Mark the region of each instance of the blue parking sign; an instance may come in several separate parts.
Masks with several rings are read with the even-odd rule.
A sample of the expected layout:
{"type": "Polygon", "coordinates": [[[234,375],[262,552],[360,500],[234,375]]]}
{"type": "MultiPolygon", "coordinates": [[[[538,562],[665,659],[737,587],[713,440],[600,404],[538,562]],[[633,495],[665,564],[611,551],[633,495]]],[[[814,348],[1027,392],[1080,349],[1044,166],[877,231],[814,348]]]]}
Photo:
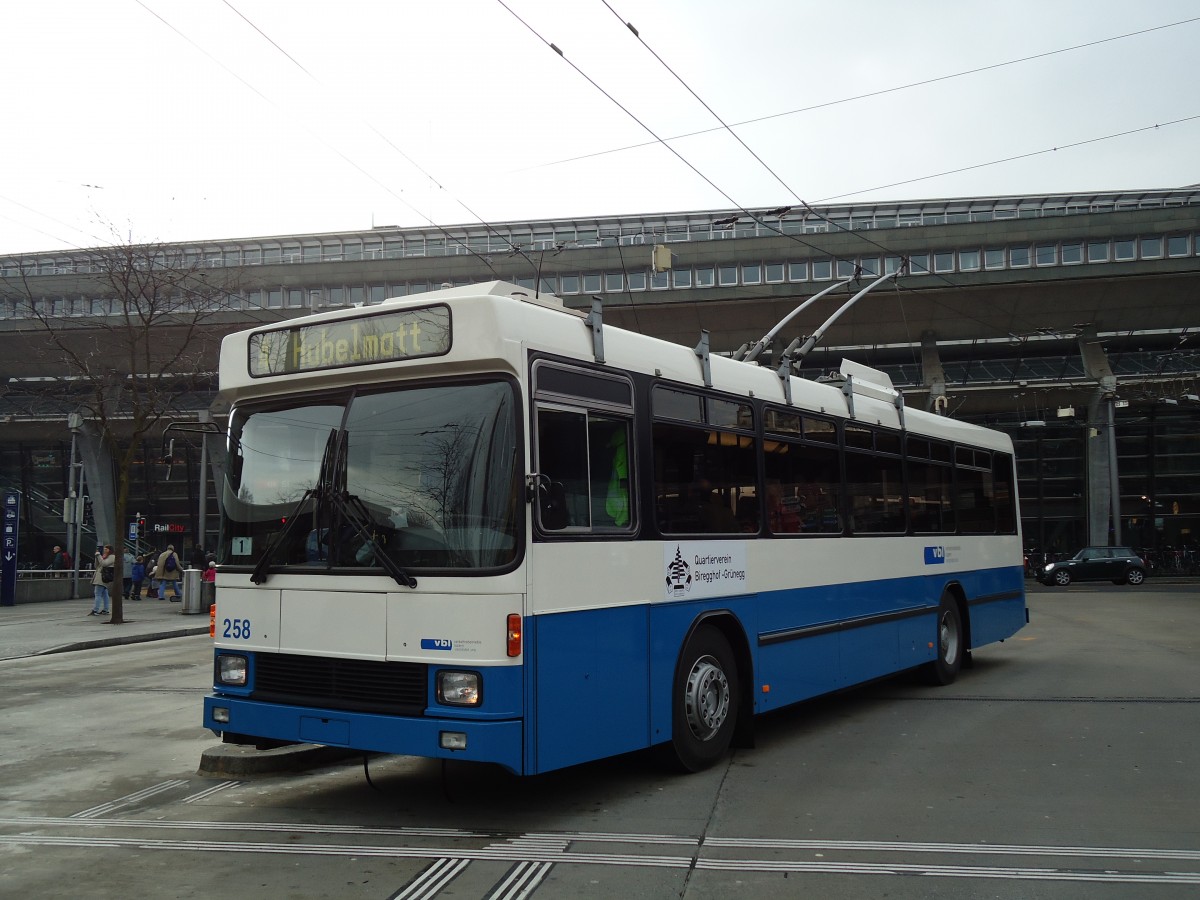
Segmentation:
{"type": "Polygon", "coordinates": [[[19,542],[20,494],[14,491],[4,493],[3,503],[4,515],[2,571],[0,575],[0,606],[15,606],[19,542]]]}

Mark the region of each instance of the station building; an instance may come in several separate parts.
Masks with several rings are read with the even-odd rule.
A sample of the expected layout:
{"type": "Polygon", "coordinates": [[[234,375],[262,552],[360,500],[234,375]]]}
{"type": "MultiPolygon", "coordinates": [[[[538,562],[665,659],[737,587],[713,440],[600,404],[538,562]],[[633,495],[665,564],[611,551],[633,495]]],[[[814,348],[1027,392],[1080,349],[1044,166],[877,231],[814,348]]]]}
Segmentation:
{"type": "MultiPolygon", "coordinates": [[[[795,367],[803,377],[824,378],[846,357],[887,372],[908,403],[1007,431],[1016,442],[1025,544],[1035,554],[1065,554],[1087,544],[1122,543],[1144,549],[1163,570],[1191,565],[1200,523],[1200,185],[1177,189],[1063,195],[956,198],[750,210],[729,209],[434,227],[377,227],[362,231],[216,240],[170,245],[188,263],[230,277],[235,287],[205,321],[214,349],[220,334],[337,307],[364,306],[440,288],[498,279],[559,296],[568,307],[589,310],[598,298],[606,323],[695,347],[705,334],[712,352],[732,354],[761,338],[806,299],[835,284],[834,290],[787,324],[759,362],[777,366],[792,339],[815,333],[846,300],[880,275],[896,274],[823,329],[822,342],[795,367]]],[[[99,334],[122,310],[94,284],[85,250],[0,256],[0,488],[22,492],[21,557],[31,567],[43,566],[53,544],[69,541],[61,514],[76,471],[91,466],[90,484],[102,488],[104,466],[79,430],[80,403],[68,368],[46,351],[45,330],[29,313],[29,303],[84,335],[99,334]]],[[[142,520],[141,546],[211,547],[216,544],[217,504],[212,464],[220,450],[194,436],[172,446],[170,476],[156,435],[143,446],[128,513],[142,520]]],[[[177,398],[172,420],[196,422],[214,415],[216,349],[200,380],[177,398]]],[[[79,545],[88,554],[95,542],[95,521],[88,520],[79,545]]]]}

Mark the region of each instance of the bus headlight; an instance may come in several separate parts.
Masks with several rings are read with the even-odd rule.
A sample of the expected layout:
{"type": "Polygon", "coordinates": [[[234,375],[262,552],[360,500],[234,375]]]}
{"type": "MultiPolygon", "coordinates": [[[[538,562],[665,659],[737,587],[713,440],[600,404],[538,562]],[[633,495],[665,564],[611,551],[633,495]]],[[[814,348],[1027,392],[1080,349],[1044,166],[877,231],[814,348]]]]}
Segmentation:
{"type": "Polygon", "coordinates": [[[243,686],[247,684],[248,676],[248,660],[245,656],[230,654],[224,654],[217,657],[217,683],[222,685],[237,686],[243,686]]]}
{"type": "Polygon", "coordinates": [[[447,705],[470,706],[478,706],[481,701],[481,680],[479,674],[474,672],[440,671],[437,676],[437,698],[439,702],[447,705]]]}

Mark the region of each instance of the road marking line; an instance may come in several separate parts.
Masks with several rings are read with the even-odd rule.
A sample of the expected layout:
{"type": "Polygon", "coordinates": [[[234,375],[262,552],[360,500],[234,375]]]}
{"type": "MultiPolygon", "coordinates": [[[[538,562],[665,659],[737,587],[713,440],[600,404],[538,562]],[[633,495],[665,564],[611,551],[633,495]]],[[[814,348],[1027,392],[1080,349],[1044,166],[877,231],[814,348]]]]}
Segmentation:
{"type": "Polygon", "coordinates": [[[391,895],[387,900],[427,900],[434,897],[439,893],[465,870],[471,860],[465,859],[441,858],[427,867],[398,892],[391,895]]]}
{"type": "Polygon", "coordinates": [[[176,779],[164,782],[106,803],[73,814],[70,818],[79,819],[95,818],[122,807],[132,805],[140,801],[187,784],[186,781],[176,779]]]}
{"type": "MultiPolygon", "coordinates": [[[[77,847],[309,856],[354,856],[379,858],[440,859],[443,864],[429,867],[431,886],[444,876],[446,885],[473,861],[508,861],[515,864],[488,896],[497,900],[521,900],[528,897],[556,864],[593,865],[684,869],[694,865],[699,870],[750,873],[792,872],[895,876],[914,876],[1123,884],[1200,884],[1200,871],[1151,871],[1005,866],[795,860],[729,859],[566,852],[565,847],[579,840],[577,835],[520,834],[482,848],[404,847],[363,844],[305,844],[267,842],[88,837],[25,834],[0,836],[0,845],[77,847]]],[[[1134,848],[1044,847],[1028,845],[985,845],[928,843],[735,839],[708,838],[704,848],[834,849],[849,852],[966,853],[1056,856],[1068,858],[1200,859],[1200,851],[1134,848]]],[[[160,829],[263,830],[263,825],[245,826],[228,823],[196,823],[66,818],[0,817],[0,823],[31,827],[145,828],[160,829]]],[[[354,827],[314,826],[304,829],[283,822],[269,827],[276,831],[358,835],[447,836],[444,829],[424,834],[416,829],[362,829],[354,827]]],[[[480,839],[488,836],[450,831],[455,837],[480,839]]],[[[413,898],[433,895],[413,893],[413,898]]]]}
{"type": "Polygon", "coordinates": [[[190,804],[211,796],[221,791],[241,785],[245,782],[236,781],[226,781],[185,798],[180,801],[185,804],[190,804]]]}
{"type": "Polygon", "coordinates": [[[1200,850],[1101,847],[1016,845],[920,842],[830,841],[812,840],[718,838],[705,837],[704,847],[722,847],[742,849],[804,849],[878,852],[941,853],[989,855],[1051,856],[1116,858],[1200,860],[1200,850]]]}
{"type": "Polygon", "coordinates": [[[538,888],[554,866],[551,862],[521,862],[512,867],[502,880],[484,896],[484,900],[525,900],[538,888]]]}

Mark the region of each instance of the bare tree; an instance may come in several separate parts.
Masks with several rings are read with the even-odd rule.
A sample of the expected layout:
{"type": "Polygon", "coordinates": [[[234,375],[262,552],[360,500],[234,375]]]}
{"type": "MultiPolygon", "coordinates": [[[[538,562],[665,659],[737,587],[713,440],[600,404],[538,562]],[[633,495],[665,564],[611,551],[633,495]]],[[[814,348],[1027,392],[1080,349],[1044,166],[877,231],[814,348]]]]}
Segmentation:
{"type": "MultiPolygon", "coordinates": [[[[197,388],[216,358],[215,348],[224,330],[213,322],[214,314],[227,306],[236,285],[227,270],[206,267],[201,256],[187,254],[178,246],[127,240],[73,254],[74,273],[56,274],[51,285],[34,266],[23,266],[20,275],[5,279],[4,292],[21,307],[22,316],[42,340],[32,341],[40,372],[72,382],[82,412],[113,459],[114,527],[119,533],[126,521],[132,471],[145,440],[176,412],[181,396],[197,388]],[[84,305],[71,316],[64,315],[64,301],[84,305]]],[[[112,624],[123,624],[123,534],[117,533],[107,540],[119,555],[111,586],[112,624]]]]}

